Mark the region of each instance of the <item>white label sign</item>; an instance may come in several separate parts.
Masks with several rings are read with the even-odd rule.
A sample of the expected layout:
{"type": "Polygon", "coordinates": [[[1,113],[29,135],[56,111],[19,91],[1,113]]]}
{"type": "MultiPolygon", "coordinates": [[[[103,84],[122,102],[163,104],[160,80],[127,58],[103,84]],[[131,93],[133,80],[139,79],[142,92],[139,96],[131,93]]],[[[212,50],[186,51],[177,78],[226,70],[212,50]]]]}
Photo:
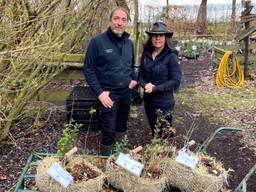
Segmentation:
{"type": "Polygon", "coordinates": [[[139,162],[132,159],[128,156],[122,153],[120,153],[115,163],[128,171],[139,177],[144,167],[144,165],[139,162]]]}
{"type": "Polygon", "coordinates": [[[174,48],[178,51],[179,51],[182,49],[178,46],[174,48]]]}
{"type": "Polygon", "coordinates": [[[72,175],[70,175],[64,168],[63,169],[59,163],[55,162],[56,163],[53,163],[51,167],[47,170],[47,173],[63,187],[66,188],[69,184],[73,182],[73,178],[72,175]]]}
{"type": "Polygon", "coordinates": [[[197,46],[193,45],[192,46],[192,50],[196,50],[197,48],[197,46]]]}
{"type": "Polygon", "coordinates": [[[198,158],[190,155],[184,151],[183,150],[179,150],[181,151],[178,151],[178,154],[176,158],[176,161],[180,163],[193,169],[197,168],[196,167],[197,161],[198,163],[198,158]]]}

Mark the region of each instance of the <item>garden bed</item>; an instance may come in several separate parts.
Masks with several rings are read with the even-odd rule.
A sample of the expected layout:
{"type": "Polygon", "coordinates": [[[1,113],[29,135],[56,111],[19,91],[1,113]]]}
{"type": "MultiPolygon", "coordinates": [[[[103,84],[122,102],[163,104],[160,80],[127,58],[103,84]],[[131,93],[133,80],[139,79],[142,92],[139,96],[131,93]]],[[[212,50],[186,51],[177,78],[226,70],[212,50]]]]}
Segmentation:
{"type": "MultiPolygon", "coordinates": [[[[178,96],[186,96],[190,99],[191,103],[186,102],[189,100],[178,99],[176,103],[176,109],[174,119],[174,126],[176,129],[176,135],[168,140],[179,148],[183,146],[188,135],[198,143],[202,143],[206,138],[218,128],[224,125],[223,122],[217,122],[217,115],[222,114],[222,118],[231,118],[237,122],[248,121],[254,123],[253,114],[249,111],[245,115],[241,110],[239,116],[235,116],[236,109],[224,111],[217,108],[214,115],[209,116],[211,109],[210,105],[203,102],[206,98],[195,100],[194,99],[200,90],[214,91],[209,98],[210,100],[216,94],[216,90],[212,84],[213,78],[211,73],[210,58],[209,54],[204,54],[197,59],[199,60],[183,61],[181,63],[183,74],[182,86],[178,96]],[[194,129],[192,133],[188,134],[190,129],[194,129]],[[186,88],[191,88],[187,91],[182,92],[186,88]]],[[[4,192],[14,189],[31,152],[56,153],[57,149],[57,143],[62,132],[63,126],[66,120],[65,105],[65,100],[60,102],[50,103],[46,103],[46,110],[33,126],[32,120],[28,118],[24,120],[12,130],[8,140],[3,141],[0,145],[0,189],[4,192]],[[23,130],[26,126],[26,131],[23,130]]],[[[255,140],[255,127],[251,126],[246,133],[245,137],[239,133],[224,133],[217,138],[209,147],[207,151],[210,155],[215,157],[223,163],[225,169],[232,169],[228,181],[230,189],[234,190],[255,163],[256,159],[254,145],[248,145],[255,140]]],[[[139,106],[137,110],[138,115],[135,117],[130,117],[128,125],[129,127],[128,136],[130,148],[140,145],[144,146],[150,143],[152,138],[151,132],[145,116],[143,107],[139,106]]],[[[98,155],[100,150],[100,132],[89,132],[87,141],[84,139],[87,135],[87,131],[80,129],[76,143],[83,154],[98,155]]],[[[256,176],[254,175],[248,180],[248,192],[253,192],[256,187],[256,176]]],[[[52,82],[52,85],[58,85],[58,88],[70,86],[74,86],[74,81],[64,83],[52,82]]],[[[230,91],[231,90],[219,89],[218,92],[230,91]]],[[[46,87],[51,90],[51,83],[46,87]]],[[[246,94],[251,94],[248,90],[246,94]]],[[[83,85],[83,82],[78,83],[83,85]]]]}

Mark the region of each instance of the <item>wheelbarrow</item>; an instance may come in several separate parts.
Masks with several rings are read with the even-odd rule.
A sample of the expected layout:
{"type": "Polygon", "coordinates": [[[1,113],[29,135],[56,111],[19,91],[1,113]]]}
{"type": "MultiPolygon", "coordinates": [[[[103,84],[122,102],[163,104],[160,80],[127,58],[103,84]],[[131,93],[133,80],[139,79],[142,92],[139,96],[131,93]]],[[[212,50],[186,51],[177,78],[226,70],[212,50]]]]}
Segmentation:
{"type": "MultiPolygon", "coordinates": [[[[205,152],[209,145],[214,139],[215,138],[223,132],[233,132],[244,131],[240,128],[228,127],[219,127],[215,132],[210,135],[202,145],[198,146],[196,150],[200,151],[201,152],[205,152]]],[[[247,182],[251,176],[255,173],[256,173],[256,165],[255,163],[252,167],[234,191],[235,192],[247,192],[247,182]]]]}
{"type": "Polygon", "coordinates": [[[221,127],[219,128],[214,132],[205,140],[203,144],[199,145],[196,149],[196,151],[202,152],[206,152],[206,150],[211,142],[219,135],[223,132],[225,131],[230,132],[244,131],[240,128],[228,127],[221,127]]]}
{"type": "Polygon", "coordinates": [[[234,192],[247,192],[247,182],[248,180],[251,176],[252,175],[255,173],[256,173],[256,164],[254,164],[254,165],[249,171],[247,174],[240,183],[237,187],[234,192]]]}

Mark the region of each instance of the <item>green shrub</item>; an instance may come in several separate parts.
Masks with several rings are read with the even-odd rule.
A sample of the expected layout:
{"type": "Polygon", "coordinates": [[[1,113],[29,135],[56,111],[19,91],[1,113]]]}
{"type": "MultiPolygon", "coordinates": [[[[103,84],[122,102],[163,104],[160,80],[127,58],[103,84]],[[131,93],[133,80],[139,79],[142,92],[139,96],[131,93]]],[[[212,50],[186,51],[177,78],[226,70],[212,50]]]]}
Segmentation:
{"type": "Polygon", "coordinates": [[[64,128],[62,136],[58,142],[57,146],[58,150],[57,151],[57,155],[61,156],[62,158],[65,154],[65,153],[69,151],[73,146],[75,142],[76,137],[79,129],[80,128],[82,127],[82,124],[79,124],[75,123],[73,119],[71,119],[70,122],[64,125],[64,128]]]}
{"type": "Polygon", "coordinates": [[[127,153],[129,152],[128,147],[129,140],[128,139],[127,135],[125,135],[121,141],[116,143],[113,150],[114,153],[113,153],[116,158],[121,152],[126,154],[127,153]]]}

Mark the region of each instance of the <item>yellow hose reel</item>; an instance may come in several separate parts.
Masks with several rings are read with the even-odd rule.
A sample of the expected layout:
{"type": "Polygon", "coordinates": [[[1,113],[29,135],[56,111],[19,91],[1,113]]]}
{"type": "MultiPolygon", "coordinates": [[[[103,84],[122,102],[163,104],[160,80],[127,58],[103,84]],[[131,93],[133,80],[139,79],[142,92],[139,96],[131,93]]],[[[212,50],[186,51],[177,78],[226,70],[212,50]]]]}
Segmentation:
{"type": "Polygon", "coordinates": [[[219,65],[216,77],[216,85],[219,87],[238,88],[242,87],[244,83],[244,74],[239,62],[237,56],[233,55],[232,63],[232,67],[229,62],[229,58],[232,54],[232,51],[226,51],[219,64],[219,65]]]}

